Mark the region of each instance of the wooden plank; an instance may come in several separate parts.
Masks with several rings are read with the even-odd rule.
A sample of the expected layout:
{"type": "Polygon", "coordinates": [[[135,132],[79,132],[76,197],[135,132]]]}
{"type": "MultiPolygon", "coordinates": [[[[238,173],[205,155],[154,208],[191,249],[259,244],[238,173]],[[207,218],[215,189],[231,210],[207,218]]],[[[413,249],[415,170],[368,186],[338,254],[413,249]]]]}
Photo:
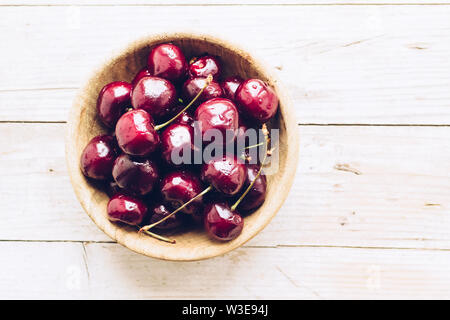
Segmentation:
{"type": "Polygon", "coordinates": [[[65,299],[69,298],[120,299],[165,299],[169,298],[208,299],[348,299],[352,298],[365,299],[424,299],[450,299],[448,288],[450,281],[448,252],[441,251],[381,249],[333,248],[240,248],[224,256],[209,260],[191,263],[170,262],[151,259],[134,253],[116,244],[82,243],[0,242],[0,262],[2,266],[0,277],[1,287],[9,290],[0,290],[0,298],[28,299],[33,298],[46,299],[50,298],[65,299]]]}
{"type": "MultiPolygon", "coordinates": [[[[450,220],[447,212],[450,205],[450,156],[449,127],[418,127],[300,126],[300,161],[296,181],[285,204],[269,226],[247,245],[249,246],[308,245],[442,249],[450,249],[450,220]]],[[[75,198],[66,172],[63,146],[64,124],[0,124],[0,175],[0,196],[5,214],[0,229],[0,240],[48,240],[109,241],[108,237],[98,230],[83,211],[75,198]]]]}
{"type": "Polygon", "coordinates": [[[297,107],[297,115],[299,123],[440,124],[449,124],[450,76],[449,6],[290,6],[260,6],[252,28],[248,28],[248,17],[253,15],[255,9],[250,6],[187,6],[35,7],[8,7],[0,7],[0,42],[9,44],[0,61],[0,121],[64,121],[76,89],[101,61],[133,40],[150,33],[179,30],[203,31],[222,37],[242,45],[268,62],[286,85],[297,107]],[[167,14],[172,22],[167,25],[167,14]]]}

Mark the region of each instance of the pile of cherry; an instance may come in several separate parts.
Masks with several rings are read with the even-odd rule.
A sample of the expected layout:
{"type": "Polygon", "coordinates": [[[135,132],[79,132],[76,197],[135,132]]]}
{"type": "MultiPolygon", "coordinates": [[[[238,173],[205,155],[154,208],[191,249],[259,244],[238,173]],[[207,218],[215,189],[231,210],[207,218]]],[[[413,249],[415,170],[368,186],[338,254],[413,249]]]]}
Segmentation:
{"type": "Polygon", "coordinates": [[[265,123],[277,113],[278,99],[273,89],[259,79],[242,80],[238,75],[220,81],[222,66],[218,57],[207,55],[193,59],[188,63],[180,48],[173,44],[160,44],[149,53],[147,67],[141,70],[131,83],[120,81],[109,83],[100,91],[97,103],[98,118],[112,133],[94,137],[83,150],[80,163],[83,174],[98,186],[104,187],[111,198],[107,206],[108,220],[139,227],[139,231],[161,240],[173,243],[176,241],[150,231],[154,228],[160,231],[175,229],[192,221],[202,224],[212,238],[225,241],[234,239],[241,233],[244,221],[238,211],[246,214],[255,210],[264,202],[266,194],[266,178],[261,169],[270,152],[268,145],[270,139],[265,123]],[[265,142],[248,148],[264,146],[264,159],[256,164],[249,164],[245,155],[232,155],[225,153],[200,164],[174,163],[172,155],[187,150],[194,152],[194,122],[203,137],[211,128],[223,132],[224,140],[213,142],[225,146],[243,139],[246,128],[257,128],[264,131],[265,142]],[[224,133],[232,132],[231,136],[224,133]]]}

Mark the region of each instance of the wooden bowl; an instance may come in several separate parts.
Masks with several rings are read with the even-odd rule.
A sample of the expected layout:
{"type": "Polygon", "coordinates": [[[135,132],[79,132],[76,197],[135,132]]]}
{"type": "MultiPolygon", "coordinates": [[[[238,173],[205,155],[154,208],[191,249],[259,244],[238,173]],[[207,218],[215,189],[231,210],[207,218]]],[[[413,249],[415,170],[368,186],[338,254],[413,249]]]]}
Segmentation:
{"type": "Polygon", "coordinates": [[[98,226],[102,230],[113,239],[133,251],[152,257],[168,260],[187,261],[204,259],[224,254],[242,245],[253,237],[267,225],[280,208],[286,197],[294,179],[298,158],[298,130],[295,113],[288,98],[278,82],[263,65],[256,61],[251,55],[229,43],[210,36],[184,33],[175,33],[152,36],[136,41],[108,61],[94,73],[76,97],[70,112],[67,129],[66,144],[66,158],[71,181],[77,197],[86,212],[98,226]],[[278,115],[271,122],[271,126],[280,129],[279,169],[277,173],[268,177],[268,186],[267,197],[263,205],[255,212],[245,218],[244,228],[240,236],[232,241],[223,243],[211,240],[202,229],[182,230],[171,236],[177,239],[177,244],[169,244],[138,233],[136,228],[111,223],[107,218],[106,209],[109,198],[106,194],[90,184],[80,171],[79,162],[82,151],[91,138],[106,131],[97,117],[96,104],[99,91],[109,82],[122,80],[130,82],[138,71],[146,65],[147,57],[151,49],[157,44],[172,42],[182,49],[187,58],[207,53],[219,56],[224,64],[224,76],[237,74],[244,78],[260,78],[275,88],[280,102],[278,115]]]}

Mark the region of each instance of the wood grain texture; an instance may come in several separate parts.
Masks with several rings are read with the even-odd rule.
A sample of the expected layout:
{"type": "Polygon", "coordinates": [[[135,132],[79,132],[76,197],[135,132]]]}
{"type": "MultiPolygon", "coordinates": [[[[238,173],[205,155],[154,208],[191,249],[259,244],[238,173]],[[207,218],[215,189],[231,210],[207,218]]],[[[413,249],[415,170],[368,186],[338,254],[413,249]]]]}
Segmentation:
{"type": "Polygon", "coordinates": [[[343,124],[449,124],[450,78],[450,61],[447,56],[450,51],[450,6],[258,6],[258,19],[252,22],[252,28],[248,28],[248,17],[252,16],[254,8],[247,6],[224,6],[219,8],[212,6],[158,6],[154,7],[124,6],[99,7],[0,7],[0,42],[9,44],[0,62],[0,121],[65,121],[71,102],[83,80],[99,63],[140,36],[166,31],[191,29],[210,33],[243,45],[250,51],[256,53],[272,66],[289,91],[297,111],[298,123],[343,124]],[[173,18],[168,26],[166,17],[169,12],[173,18]],[[25,105],[21,99],[29,100],[25,105]]]}
{"type": "Polygon", "coordinates": [[[2,266],[0,281],[6,290],[0,290],[0,298],[49,299],[83,298],[88,299],[176,299],[184,298],[197,299],[271,299],[392,299],[396,298],[411,299],[423,298],[430,299],[450,299],[448,288],[450,281],[448,252],[417,250],[393,250],[345,248],[240,248],[224,256],[199,262],[167,262],[144,257],[116,244],[86,243],[56,243],[0,242],[0,262],[2,266]]]}
{"type": "MultiPolygon", "coordinates": [[[[450,222],[447,212],[450,205],[450,162],[449,143],[450,127],[390,127],[300,126],[300,159],[296,180],[282,209],[266,229],[247,245],[253,246],[308,245],[440,249],[450,249],[450,222]],[[362,174],[357,174],[347,171],[354,169],[362,174]]],[[[0,124],[0,147],[2,151],[0,159],[0,199],[4,205],[5,212],[14,212],[14,215],[4,215],[0,230],[0,240],[97,241],[111,241],[89,219],[75,198],[66,170],[64,159],[64,124],[0,124]]]]}

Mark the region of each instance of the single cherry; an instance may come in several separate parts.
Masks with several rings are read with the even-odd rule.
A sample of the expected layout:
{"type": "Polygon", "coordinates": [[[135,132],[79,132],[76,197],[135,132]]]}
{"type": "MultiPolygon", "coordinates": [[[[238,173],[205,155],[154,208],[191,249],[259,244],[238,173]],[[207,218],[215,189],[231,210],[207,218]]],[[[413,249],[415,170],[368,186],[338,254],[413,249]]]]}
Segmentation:
{"type": "MultiPolygon", "coordinates": [[[[169,215],[171,211],[170,211],[164,203],[158,203],[150,207],[149,212],[151,216],[149,223],[154,223],[164,218],[169,215]]],[[[158,229],[165,230],[174,229],[180,226],[183,222],[183,217],[179,215],[173,215],[156,226],[154,227],[158,229]]]]}
{"type": "Polygon", "coordinates": [[[228,204],[219,202],[215,202],[207,205],[204,211],[204,222],[205,228],[210,236],[217,240],[222,241],[229,241],[235,239],[241,232],[243,228],[244,221],[240,215],[235,211],[231,210],[228,204]]]}
{"type": "Polygon", "coordinates": [[[149,55],[148,60],[148,68],[150,73],[154,76],[161,77],[171,81],[179,81],[186,77],[187,70],[188,66],[184,55],[179,47],[173,44],[161,44],[154,48],[149,55]]]}
{"type": "Polygon", "coordinates": [[[116,144],[114,137],[107,135],[99,135],[90,140],[90,141],[83,150],[80,160],[80,166],[83,174],[87,177],[98,180],[105,180],[111,178],[112,167],[117,155],[116,144]]]}
{"type": "Polygon", "coordinates": [[[144,77],[153,76],[147,68],[142,68],[136,75],[134,79],[132,80],[131,84],[134,88],[139,81],[141,79],[144,77]]]}
{"type": "Polygon", "coordinates": [[[113,196],[110,200],[107,206],[107,212],[109,220],[115,222],[122,222],[131,225],[139,225],[144,219],[147,213],[147,206],[140,200],[130,196],[119,193],[113,196]]]}
{"type": "Polygon", "coordinates": [[[265,200],[267,188],[267,181],[266,177],[263,172],[257,177],[260,166],[252,164],[247,166],[247,174],[246,181],[244,187],[245,189],[253,183],[253,186],[242,200],[238,206],[239,210],[244,211],[250,211],[255,209],[262,205],[265,200]]]}
{"type": "Polygon", "coordinates": [[[249,119],[260,123],[264,123],[271,119],[276,114],[278,107],[278,98],[272,88],[262,81],[258,79],[250,79],[243,82],[238,88],[235,94],[235,100],[240,113],[245,117],[249,119]]]}
{"type": "Polygon", "coordinates": [[[152,191],[154,186],[158,180],[159,176],[159,171],[155,163],[148,159],[141,159],[133,158],[126,154],[122,154],[115,160],[112,172],[112,174],[119,187],[137,195],[145,195],[152,191]]]}
{"type": "Polygon", "coordinates": [[[108,84],[102,88],[99,94],[97,101],[97,109],[100,120],[108,127],[113,128],[120,117],[125,111],[127,107],[131,107],[131,93],[132,87],[129,83],[121,81],[117,81],[108,84]]]}
{"type": "Polygon", "coordinates": [[[225,80],[220,83],[224,96],[225,97],[233,101],[234,101],[235,97],[235,93],[240,84],[244,81],[243,80],[242,78],[238,76],[232,76],[225,79],[225,80]]]}
{"type": "MultiPolygon", "coordinates": [[[[165,202],[168,203],[175,208],[179,207],[187,202],[202,192],[203,189],[201,181],[192,173],[187,171],[176,171],[168,174],[162,179],[161,186],[161,194],[165,202]]],[[[190,214],[201,209],[203,204],[202,197],[198,197],[191,203],[183,208],[182,213],[190,214]]]]}
{"type": "Polygon", "coordinates": [[[119,147],[127,154],[138,156],[146,156],[153,152],[159,146],[160,140],[159,136],[154,126],[152,117],[145,111],[141,109],[130,110],[121,117],[117,123],[115,133],[119,147]]]}
{"type": "Polygon", "coordinates": [[[161,133],[161,146],[162,158],[169,164],[175,166],[180,166],[186,164],[193,164],[194,136],[194,128],[191,126],[186,124],[172,123],[161,133]]]}
{"type": "Polygon", "coordinates": [[[215,133],[212,131],[208,133],[209,130],[214,129],[219,131],[222,135],[223,140],[214,142],[224,144],[234,142],[239,124],[239,115],[237,109],[231,100],[223,98],[215,98],[202,103],[196,110],[194,118],[198,125],[199,132],[205,141],[209,140],[207,136],[215,133]]]}
{"type": "MultiPolygon", "coordinates": [[[[183,99],[189,101],[193,99],[201,90],[205,86],[207,79],[204,77],[199,77],[195,78],[188,79],[183,85],[182,90],[183,99]]],[[[218,98],[223,96],[223,93],[219,83],[213,80],[204,90],[194,104],[197,105],[214,98],[218,98]]]]}
{"type": "Polygon", "coordinates": [[[201,179],[206,183],[211,185],[219,191],[227,195],[236,195],[242,188],[246,179],[246,166],[238,160],[235,156],[225,155],[224,156],[218,157],[212,159],[202,166],[201,171],[201,179]]]}
{"type": "Polygon", "coordinates": [[[174,123],[183,124],[191,126],[193,126],[193,122],[194,120],[192,116],[186,111],[185,111],[181,113],[181,115],[176,118],[173,122],[174,123]]]}
{"type": "Polygon", "coordinates": [[[207,55],[194,60],[190,63],[189,68],[189,75],[191,78],[202,77],[207,77],[208,75],[212,75],[213,79],[217,81],[220,76],[221,70],[220,64],[218,58],[210,55],[207,55]]]}
{"type": "Polygon", "coordinates": [[[166,116],[172,114],[177,109],[177,94],[174,85],[168,80],[158,77],[148,77],[148,76],[140,79],[134,87],[131,96],[131,103],[135,109],[143,109],[149,113],[154,119],[161,119],[166,116]]]}

